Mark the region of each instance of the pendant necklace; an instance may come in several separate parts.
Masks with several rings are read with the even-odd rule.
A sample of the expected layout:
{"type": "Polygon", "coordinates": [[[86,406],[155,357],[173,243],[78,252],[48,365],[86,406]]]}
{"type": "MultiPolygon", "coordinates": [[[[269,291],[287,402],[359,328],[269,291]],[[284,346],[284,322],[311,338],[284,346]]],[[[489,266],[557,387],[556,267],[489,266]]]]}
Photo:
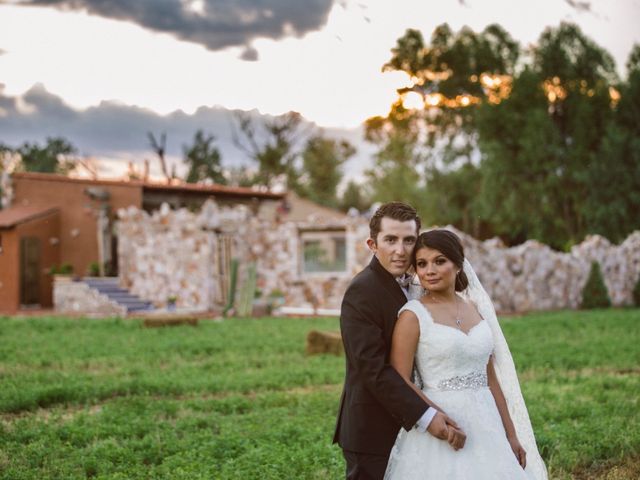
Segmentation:
{"type": "Polygon", "coordinates": [[[459,329],[462,330],[461,325],[462,321],[459,314],[459,306],[457,294],[455,298],[456,306],[456,311],[455,322],[459,329]]]}

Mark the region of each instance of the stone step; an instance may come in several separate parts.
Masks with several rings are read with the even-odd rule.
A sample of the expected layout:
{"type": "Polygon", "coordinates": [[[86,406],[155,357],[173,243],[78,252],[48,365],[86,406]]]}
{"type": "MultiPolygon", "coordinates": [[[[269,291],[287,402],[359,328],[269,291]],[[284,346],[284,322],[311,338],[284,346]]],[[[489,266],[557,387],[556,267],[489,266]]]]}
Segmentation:
{"type": "Polygon", "coordinates": [[[117,277],[94,277],[83,279],[83,282],[93,289],[106,296],[112,301],[126,308],[127,312],[140,311],[146,311],[153,310],[152,303],[144,300],[124,289],[119,286],[119,281],[117,277]]]}

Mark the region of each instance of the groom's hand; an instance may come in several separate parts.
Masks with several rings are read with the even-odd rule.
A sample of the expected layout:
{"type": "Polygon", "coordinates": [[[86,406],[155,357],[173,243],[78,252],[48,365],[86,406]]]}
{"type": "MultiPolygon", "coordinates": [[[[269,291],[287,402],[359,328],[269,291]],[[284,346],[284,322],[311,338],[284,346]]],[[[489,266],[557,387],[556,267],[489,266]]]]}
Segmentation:
{"type": "Polygon", "coordinates": [[[449,428],[447,424],[447,419],[450,420],[448,416],[443,413],[438,411],[433,418],[427,429],[429,433],[439,439],[444,440],[448,440],[448,432],[449,428]]]}

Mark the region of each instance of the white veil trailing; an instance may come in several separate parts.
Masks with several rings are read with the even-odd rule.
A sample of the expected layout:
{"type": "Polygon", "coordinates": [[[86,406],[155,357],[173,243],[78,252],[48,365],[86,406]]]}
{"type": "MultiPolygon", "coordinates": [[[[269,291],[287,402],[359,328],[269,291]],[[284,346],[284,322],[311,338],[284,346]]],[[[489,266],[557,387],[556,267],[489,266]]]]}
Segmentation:
{"type": "Polygon", "coordinates": [[[475,303],[482,318],[488,322],[492,332],[494,344],[494,366],[499,382],[507,403],[510,415],[514,424],[518,438],[526,452],[527,463],[525,471],[536,480],[547,480],[547,473],[545,465],[539,453],[527,409],[521,391],[513,359],[497,318],[496,312],[492,301],[480,282],[474,270],[469,261],[465,259],[463,268],[469,282],[468,286],[461,294],[475,303]]]}

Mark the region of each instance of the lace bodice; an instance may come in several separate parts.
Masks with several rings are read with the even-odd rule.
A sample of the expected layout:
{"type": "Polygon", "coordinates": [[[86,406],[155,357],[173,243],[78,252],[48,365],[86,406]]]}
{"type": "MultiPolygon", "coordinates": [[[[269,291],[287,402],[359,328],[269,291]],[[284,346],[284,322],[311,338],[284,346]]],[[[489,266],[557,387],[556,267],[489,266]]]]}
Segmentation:
{"type": "Polygon", "coordinates": [[[454,389],[469,385],[480,384],[483,380],[486,386],[486,366],[493,349],[492,333],[486,321],[482,320],[470,329],[468,334],[456,328],[434,322],[430,313],[424,305],[418,300],[411,300],[399,311],[410,310],[418,317],[420,329],[420,335],[416,353],[416,366],[425,389],[454,389]]]}

